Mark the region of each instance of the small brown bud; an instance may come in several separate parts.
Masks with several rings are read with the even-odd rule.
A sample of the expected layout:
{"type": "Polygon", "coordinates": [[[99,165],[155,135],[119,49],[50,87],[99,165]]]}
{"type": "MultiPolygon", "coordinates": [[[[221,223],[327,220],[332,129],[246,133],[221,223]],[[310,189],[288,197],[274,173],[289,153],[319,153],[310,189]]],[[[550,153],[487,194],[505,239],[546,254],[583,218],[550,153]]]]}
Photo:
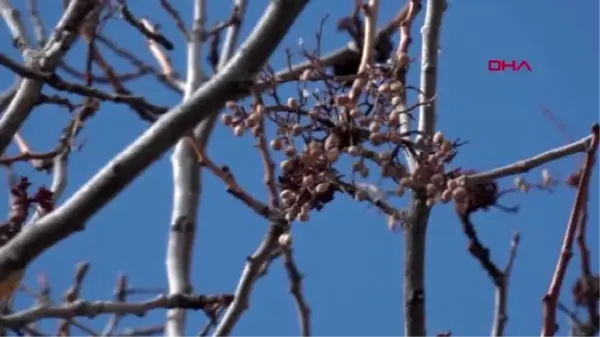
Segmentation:
{"type": "Polygon", "coordinates": [[[287,101],[287,103],[288,107],[294,110],[296,110],[298,108],[298,104],[297,100],[293,97],[289,97],[287,101]]]}
{"type": "Polygon", "coordinates": [[[258,104],[255,108],[255,112],[257,115],[257,117],[261,118],[263,117],[265,113],[265,109],[264,105],[260,104],[258,104]]]}
{"type": "Polygon", "coordinates": [[[292,157],[296,156],[296,149],[292,146],[290,145],[285,148],[285,154],[290,158],[294,158],[292,157]]]}
{"type": "Polygon", "coordinates": [[[457,202],[461,202],[466,200],[467,194],[466,190],[464,187],[460,186],[461,187],[458,187],[452,191],[453,195],[453,197],[457,202]]]}
{"type": "Polygon", "coordinates": [[[234,134],[239,137],[242,136],[243,136],[245,130],[243,125],[238,125],[232,130],[234,130],[234,134]]]}
{"type": "Polygon", "coordinates": [[[310,187],[314,184],[315,180],[314,176],[312,175],[307,175],[303,177],[302,183],[304,187],[310,187]]]}
{"type": "Polygon", "coordinates": [[[326,182],[324,182],[319,184],[318,184],[315,189],[316,192],[320,194],[328,191],[330,187],[330,184],[326,182]]]}
{"type": "Polygon", "coordinates": [[[286,190],[281,191],[280,196],[281,199],[294,199],[295,197],[295,193],[290,190],[286,189],[286,190]]]}
{"type": "Polygon", "coordinates": [[[400,82],[394,81],[390,86],[390,90],[395,93],[399,93],[403,90],[403,86],[400,82]]]}
{"type": "Polygon", "coordinates": [[[292,206],[294,204],[295,200],[296,199],[282,199],[282,204],[284,208],[288,208],[292,206]]]}
{"type": "Polygon", "coordinates": [[[444,190],[441,195],[441,198],[440,198],[443,203],[448,203],[452,198],[452,191],[447,189],[448,190],[444,190]]]}
{"type": "Polygon", "coordinates": [[[438,131],[434,134],[433,139],[433,143],[436,144],[442,144],[442,143],[444,140],[444,136],[442,132],[440,131],[438,131]]]}
{"type": "Polygon", "coordinates": [[[291,160],[285,160],[280,163],[281,170],[282,169],[284,171],[289,171],[293,166],[293,164],[291,160]]]}
{"type": "Polygon", "coordinates": [[[222,121],[224,125],[229,126],[233,123],[233,116],[232,116],[228,114],[222,114],[221,117],[221,121],[222,121]]]}
{"type": "Polygon", "coordinates": [[[257,114],[253,113],[252,113],[245,119],[245,123],[246,127],[251,128],[257,126],[259,122],[259,117],[257,117],[257,114]]]}
{"type": "Polygon", "coordinates": [[[281,234],[278,239],[279,245],[283,247],[288,248],[290,247],[292,243],[292,239],[290,234],[288,233],[283,233],[285,234],[281,234]]]}
{"type": "Polygon", "coordinates": [[[298,215],[297,219],[301,222],[308,222],[310,218],[309,215],[309,213],[304,212],[300,212],[298,215]]]}
{"type": "Polygon", "coordinates": [[[436,195],[438,191],[438,189],[436,185],[430,183],[426,185],[426,189],[427,195],[432,196],[436,195]]]}
{"type": "Polygon", "coordinates": [[[282,148],[282,143],[281,139],[277,138],[270,141],[270,145],[271,149],[275,150],[276,151],[280,151],[282,148]]]}
{"type": "Polygon", "coordinates": [[[348,147],[347,151],[350,156],[355,157],[359,156],[361,152],[359,147],[354,145],[348,147]]]}
{"type": "Polygon", "coordinates": [[[432,183],[439,187],[440,187],[443,185],[444,181],[444,176],[441,174],[437,173],[437,174],[432,175],[431,180],[432,183]]]}
{"type": "Polygon", "coordinates": [[[382,84],[378,87],[378,91],[381,93],[384,93],[389,92],[390,88],[390,85],[388,83],[384,83],[382,84]]]}
{"type": "Polygon", "coordinates": [[[459,185],[455,178],[447,181],[447,185],[449,190],[455,190],[459,185]]]}
{"type": "Polygon", "coordinates": [[[293,136],[299,136],[302,132],[302,128],[300,124],[294,124],[292,127],[291,131],[293,136]]]}

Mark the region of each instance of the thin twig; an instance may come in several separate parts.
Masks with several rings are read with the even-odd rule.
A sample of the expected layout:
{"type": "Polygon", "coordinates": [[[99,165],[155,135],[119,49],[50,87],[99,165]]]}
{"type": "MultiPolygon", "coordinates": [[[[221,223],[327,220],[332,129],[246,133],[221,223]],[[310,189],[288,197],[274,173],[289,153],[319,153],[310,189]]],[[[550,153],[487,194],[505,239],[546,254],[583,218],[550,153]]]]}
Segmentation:
{"type": "MultiPolygon", "coordinates": [[[[115,288],[114,297],[115,302],[122,303],[126,301],[127,293],[128,295],[127,288],[127,277],[125,274],[121,274],[118,278],[115,288]]],[[[114,314],[108,321],[104,329],[103,328],[102,336],[112,336],[117,327],[123,315],[119,314],[114,314]]]]}
{"type": "Polygon", "coordinates": [[[362,93],[364,88],[368,81],[369,75],[369,69],[372,64],[374,49],[376,38],[376,27],[379,8],[379,0],[369,0],[368,4],[363,6],[363,10],[365,14],[364,25],[364,34],[363,49],[361,55],[361,59],[358,71],[359,76],[355,80],[350,91],[349,96],[352,101],[356,101],[362,93]]]}
{"type": "Polygon", "coordinates": [[[174,295],[160,295],[155,298],[140,302],[133,303],[129,303],[106,301],[93,301],[93,302],[78,300],[72,303],[66,304],[59,306],[50,306],[36,307],[18,312],[5,316],[0,316],[0,324],[8,326],[19,326],[43,318],[58,318],[67,319],[79,316],[94,317],[103,314],[119,314],[124,315],[131,314],[139,316],[145,315],[148,311],[161,308],[179,308],[195,310],[203,310],[211,307],[218,303],[230,303],[233,299],[233,295],[216,295],[212,296],[181,294],[174,295]]]}
{"type": "MultiPolygon", "coordinates": [[[[511,164],[485,172],[464,176],[459,178],[458,182],[465,185],[469,185],[473,186],[488,182],[504,177],[516,174],[523,173],[547,163],[569,155],[587,151],[592,143],[595,136],[592,134],[572,143],[552,149],[548,151],[526,159],[520,160],[511,164]]],[[[592,130],[596,130],[595,126],[592,130]]]]}
{"type": "Polygon", "coordinates": [[[520,239],[520,235],[517,231],[512,238],[508,261],[502,273],[502,279],[500,285],[496,285],[495,294],[494,317],[492,331],[492,336],[503,336],[506,324],[508,320],[508,287],[511,273],[515,258],[516,258],[517,250],[520,239]]]}
{"type": "Polygon", "coordinates": [[[124,0],[118,0],[119,5],[119,9],[124,20],[135,28],[143,35],[149,39],[161,45],[168,50],[173,50],[174,46],[172,42],[168,40],[165,36],[156,31],[151,30],[144,24],[143,19],[138,20],[134,16],[129,9],[124,0]]]}
{"type": "Polygon", "coordinates": [[[302,286],[303,276],[298,269],[293,257],[291,248],[283,248],[282,251],[284,265],[287,272],[290,284],[290,291],[294,297],[297,306],[302,336],[311,336],[311,318],[310,320],[311,311],[303,295],[302,286]]]}

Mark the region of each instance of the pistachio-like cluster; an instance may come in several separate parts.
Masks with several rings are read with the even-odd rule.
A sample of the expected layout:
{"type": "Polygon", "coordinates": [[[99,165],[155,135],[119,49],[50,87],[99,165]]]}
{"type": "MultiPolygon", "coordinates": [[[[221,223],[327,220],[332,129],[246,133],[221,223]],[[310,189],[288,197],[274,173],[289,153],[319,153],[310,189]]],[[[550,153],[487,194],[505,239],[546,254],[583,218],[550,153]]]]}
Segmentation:
{"type": "Polygon", "coordinates": [[[275,134],[268,137],[269,151],[279,154],[277,185],[280,201],[288,220],[308,221],[311,209],[320,210],[324,205],[333,200],[336,192],[351,193],[356,200],[374,202],[366,192],[360,189],[347,190],[341,187],[348,183],[339,179],[343,176],[351,176],[364,179],[378,177],[396,184],[396,196],[402,197],[407,189],[425,191],[429,205],[461,198],[461,190],[455,191],[454,184],[447,179],[446,168],[456,153],[456,146],[439,132],[429,136],[419,135],[417,142],[405,126],[413,109],[405,105],[406,89],[402,83],[392,79],[383,69],[369,69],[363,95],[354,99],[346,87],[333,85],[331,81],[322,80],[325,75],[313,68],[303,71],[299,78],[299,83],[304,85],[297,97],[280,98],[274,90],[272,102],[255,102],[247,106],[231,101],[226,104],[228,112],[222,115],[222,122],[231,128],[235,136],[242,136],[249,132],[256,137],[265,136],[263,124],[267,121],[275,125],[275,134]],[[319,79],[325,83],[325,87],[310,93],[307,83],[319,79]],[[412,173],[408,168],[404,156],[408,152],[416,164],[412,173]],[[348,170],[352,175],[344,175],[348,170]]]}

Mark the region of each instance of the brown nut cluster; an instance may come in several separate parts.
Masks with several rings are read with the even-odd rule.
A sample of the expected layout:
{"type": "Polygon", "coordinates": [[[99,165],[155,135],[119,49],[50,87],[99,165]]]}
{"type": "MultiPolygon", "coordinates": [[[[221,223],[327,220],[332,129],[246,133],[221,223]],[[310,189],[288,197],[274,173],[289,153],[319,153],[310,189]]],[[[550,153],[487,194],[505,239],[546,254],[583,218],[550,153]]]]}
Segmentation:
{"type": "MultiPolygon", "coordinates": [[[[402,125],[412,110],[407,108],[404,101],[405,87],[401,82],[391,79],[384,69],[370,68],[366,75],[367,80],[363,94],[358,97],[352,96],[351,89],[342,85],[338,86],[323,80],[325,87],[311,92],[305,87],[300,89],[297,97],[279,98],[275,88],[270,94],[274,99],[270,102],[254,102],[249,109],[236,102],[228,102],[226,106],[229,112],[222,116],[222,122],[231,128],[236,137],[250,132],[255,137],[264,136],[262,129],[263,121],[270,121],[276,126],[276,133],[268,139],[269,150],[279,154],[277,185],[281,205],[289,220],[308,221],[311,209],[319,210],[334,199],[335,192],[344,192],[340,187],[340,178],[349,176],[365,178],[376,176],[395,182],[397,186],[396,196],[404,196],[406,189],[424,189],[428,195],[427,203],[431,205],[438,201],[449,202],[452,198],[452,192],[448,191],[445,166],[455,156],[455,144],[448,141],[440,131],[424,141],[427,155],[422,155],[422,149],[418,151],[410,134],[404,133],[402,125]],[[411,174],[403,161],[404,153],[412,153],[417,162],[415,173],[411,174]],[[348,158],[351,166],[347,168],[348,158]]],[[[318,69],[308,69],[301,75],[300,84],[323,75],[318,69]]],[[[354,191],[355,199],[372,201],[364,191],[354,191]]]]}

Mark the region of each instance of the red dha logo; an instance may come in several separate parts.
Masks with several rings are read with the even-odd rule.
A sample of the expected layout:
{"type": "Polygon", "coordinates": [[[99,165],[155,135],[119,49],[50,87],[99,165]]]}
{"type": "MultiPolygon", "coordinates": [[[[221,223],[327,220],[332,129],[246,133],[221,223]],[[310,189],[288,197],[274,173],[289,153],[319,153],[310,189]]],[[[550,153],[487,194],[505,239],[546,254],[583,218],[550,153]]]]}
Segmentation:
{"type": "Polygon", "coordinates": [[[514,72],[519,72],[524,68],[531,72],[532,72],[532,69],[528,62],[524,60],[519,61],[515,60],[510,61],[502,60],[488,60],[488,70],[491,72],[504,72],[506,68],[510,68],[514,72]]]}

